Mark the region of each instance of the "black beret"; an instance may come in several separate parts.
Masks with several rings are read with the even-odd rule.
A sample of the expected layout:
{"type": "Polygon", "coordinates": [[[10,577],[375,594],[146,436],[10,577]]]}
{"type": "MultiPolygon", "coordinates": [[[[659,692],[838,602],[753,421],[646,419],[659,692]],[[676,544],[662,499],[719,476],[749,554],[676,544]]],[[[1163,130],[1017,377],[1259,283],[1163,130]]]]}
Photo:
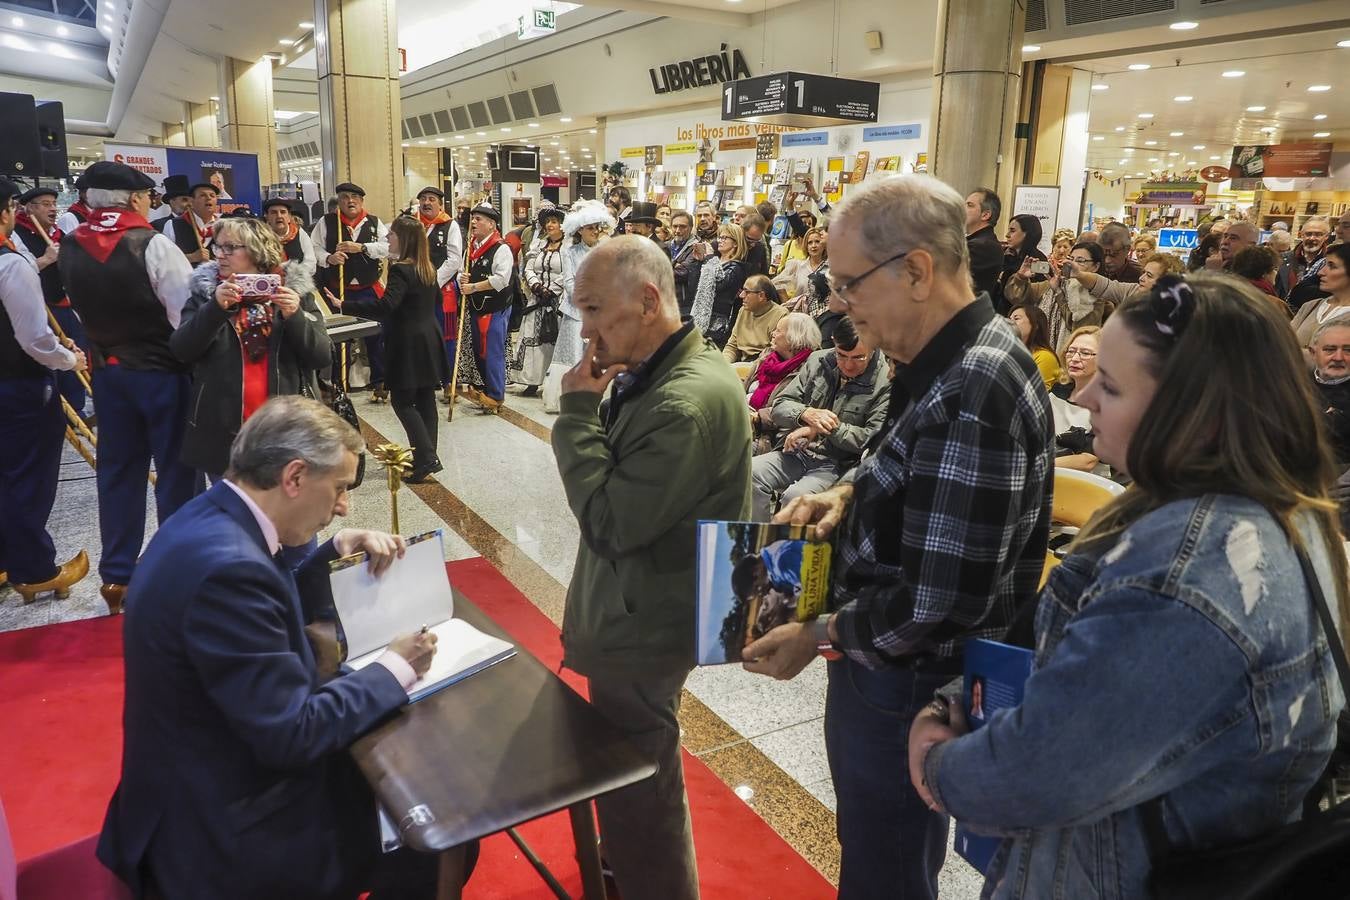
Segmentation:
{"type": "Polygon", "coordinates": [[[424,194],[433,194],[443,201],[445,199],[445,195],[443,191],[433,186],[427,186],[419,191],[416,196],[419,200],[424,194]]]}
{"type": "Polygon", "coordinates": [[[182,175],[169,175],[163,179],[163,185],[164,189],[163,198],[167,200],[190,195],[190,189],[188,176],[182,175]]]}
{"type": "Polygon", "coordinates": [[[51,187],[39,186],[31,189],[19,196],[19,202],[23,204],[29,203],[41,196],[50,196],[55,197],[59,196],[58,189],[51,187]]]}
{"type": "Polygon", "coordinates": [[[360,186],[349,182],[338,184],[334,192],[335,194],[350,193],[365,198],[365,191],[360,186]]]}
{"type": "Polygon", "coordinates": [[[480,215],[490,218],[495,222],[500,223],[501,220],[499,211],[490,205],[485,203],[472,208],[471,215],[480,215]]]}
{"type": "Polygon", "coordinates": [[[187,192],[187,196],[194,196],[196,191],[204,188],[210,190],[218,196],[220,193],[220,189],[215,185],[208,182],[193,184],[187,192]]]}
{"type": "Polygon", "coordinates": [[[103,160],[90,165],[85,171],[83,176],[87,188],[107,190],[147,191],[156,184],[149,176],[127,165],[112,161],[103,160]]]}
{"type": "Polygon", "coordinates": [[[86,173],[83,173],[75,179],[74,186],[79,191],[85,191],[88,187],[86,173]]]}
{"type": "Polygon", "coordinates": [[[281,197],[272,197],[265,201],[262,208],[264,213],[274,206],[282,206],[293,213],[292,201],[281,197]]]}
{"type": "Polygon", "coordinates": [[[7,178],[0,176],[0,205],[7,207],[11,199],[19,195],[22,190],[21,186],[7,178]]]}

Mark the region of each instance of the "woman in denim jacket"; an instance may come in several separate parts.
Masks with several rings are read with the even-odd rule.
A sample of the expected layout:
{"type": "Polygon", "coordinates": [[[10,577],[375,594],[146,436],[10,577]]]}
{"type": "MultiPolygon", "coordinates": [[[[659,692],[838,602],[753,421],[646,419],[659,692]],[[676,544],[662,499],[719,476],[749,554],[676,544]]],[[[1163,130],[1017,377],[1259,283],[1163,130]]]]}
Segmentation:
{"type": "Polygon", "coordinates": [[[959,701],[937,701],[917,718],[910,737],[910,774],[921,797],[978,831],[1005,837],[986,874],[985,898],[1145,898],[1156,849],[1146,836],[1144,804],[1159,799],[1170,849],[1182,850],[1235,843],[1299,818],[1301,802],[1329,760],[1344,696],[1291,541],[1306,549],[1337,620],[1346,617],[1346,560],[1329,491],[1334,476],[1323,428],[1296,342],[1270,303],[1248,287],[1218,276],[1162,279],[1151,295],[1126,303],[1102,330],[1096,375],[1079,400],[1091,410],[1098,456],[1133,476],[1134,486],[1091,521],[1041,594],[1036,620],[1036,667],[1020,707],[995,713],[985,727],[968,734],[959,701]]]}

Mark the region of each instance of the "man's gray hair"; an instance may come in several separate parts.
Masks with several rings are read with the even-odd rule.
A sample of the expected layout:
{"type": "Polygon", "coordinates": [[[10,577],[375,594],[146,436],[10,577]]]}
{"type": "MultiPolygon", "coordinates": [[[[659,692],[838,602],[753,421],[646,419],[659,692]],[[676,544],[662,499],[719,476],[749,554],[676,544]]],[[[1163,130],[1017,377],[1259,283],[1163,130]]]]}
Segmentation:
{"type": "Polygon", "coordinates": [[[1243,220],[1244,221],[1234,221],[1228,229],[1228,233],[1233,233],[1241,231],[1246,232],[1249,240],[1253,243],[1259,242],[1260,232],[1258,226],[1251,222],[1243,220]]]}
{"type": "MultiPolygon", "coordinates": [[[[609,240],[607,244],[612,254],[616,283],[629,284],[635,283],[640,284],[651,283],[655,285],[666,311],[675,310],[678,316],[678,301],[676,297],[672,263],[660,246],[648,237],[633,235],[623,235],[609,240]]],[[[589,262],[593,254],[588,253],[582,263],[583,267],[589,262]]]]}
{"type": "Polygon", "coordinates": [[[1334,329],[1341,328],[1350,329],[1350,321],[1343,318],[1332,319],[1320,325],[1316,330],[1307,345],[1315,349],[1321,338],[1328,332],[1334,329]]]}
{"type": "Polygon", "coordinates": [[[822,334],[813,317],[808,314],[800,312],[790,312],[783,317],[779,323],[794,355],[804,349],[819,350],[822,342],[822,334]]]}
{"type": "Polygon", "coordinates": [[[1127,246],[1131,240],[1130,230],[1126,225],[1116,222],[1111,222],[1102,227],[1097,241],[1104,249],[1109,248],[1117,249],[1127,246]]]}
{"type": "Polygon", "coordinates": [[[929,175],[888,175],[870,179],[840,202],[834,215],[834,230],[855,222],[861,234],[863,251],[868,258],[878,263],[900,252],[923,248],[932,255],[937,271],[950,275],[969,266],[965,227],[965,198],[948,185],[929,175]]]}
{"type": "Polygon", "coordinates": [[[129,208],[131,194],[136,193],[129,190],[117,190],[94,188],[89,188],[86,192],[86,204],[90,209],[111,208],[116,207],[129,208]]]}
{"type": "Polygon", "coordinates": [[[296,459],[318,471],[328,471],[341,464],[347,451],[357,455],[364,449],[365,443],[359,432],[330,409],[317,401],[298,396],[276,396],[266,402],[249,418],[232,443],[227,478],[264,490],[278,486],[285,466],[296,459]]]}
{"type": "Polygon", "coordinates": [[[1325,225],[1328,229],[1328,231],[1332,230],[1330,219],[1324,215],[1314,215],[1304,220],[1300,227],[1300,230],[1305,229],[1308,224],[1318,224],[1325,225]]]}

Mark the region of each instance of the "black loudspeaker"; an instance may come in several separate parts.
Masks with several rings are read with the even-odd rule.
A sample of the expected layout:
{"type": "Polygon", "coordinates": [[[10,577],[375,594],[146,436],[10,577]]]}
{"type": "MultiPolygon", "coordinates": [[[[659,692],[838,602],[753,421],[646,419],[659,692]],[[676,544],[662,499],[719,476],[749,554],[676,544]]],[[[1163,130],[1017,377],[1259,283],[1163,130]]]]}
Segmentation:
{"type": "Polygon", "coordinates": [[[0,92],[0,174],[36,178],[41,174],[42,164],[41,146],[38,139],[37,115],[32,95],[0,92]]]}
{"type": "Polygon", "coordinates": [[[69,178],[69,170],[63,104],[58,101],[38,101],[35,106],[41,155],[42,176],[50,178],[69,178]]]}

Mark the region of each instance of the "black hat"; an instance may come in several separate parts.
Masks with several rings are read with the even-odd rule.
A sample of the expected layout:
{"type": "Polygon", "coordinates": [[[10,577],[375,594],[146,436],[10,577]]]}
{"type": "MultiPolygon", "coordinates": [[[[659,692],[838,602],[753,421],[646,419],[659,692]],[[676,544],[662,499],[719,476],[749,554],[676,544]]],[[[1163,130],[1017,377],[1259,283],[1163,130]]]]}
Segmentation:
{"type": "Polygon", "coordinates": [[[490,218],[499,225],[501,220],[500,212],[489,204],[483,203],[475,207],[471,211],[471,215],[480,215],[490,218]]]}
{"type": "Polygon", "coordinates": [[[334,194],[349,193],[354,194],[363,198],[366,196],[364,189],[353,183],[345,182],[338,185],[335,189],[334,194]]]}
{"type": "Polygon", "coordinates": [[[540,210],[537,216],[536,223],[539,227],[543,226],[546,220],[552,219],[561,222],[565,219],[565,215],[564,211],[556,207],[545,207],[540,210]]]}
{"type": "Polygon", "coordinates": [[[642,202],[632,202],[631,211],[627,218],[629,223],[643,223],[655,226],[661,224],[656,215],[658,207],[656,203],[642,202]]]}
{"type": "Polygon", "coordinates": [[[20,194],[22,190],[21,186],[12,181],[6,177],[0,176],[0,209],[7,208],[10,200],[20,194]]]}
{"type": "Polygon", "coordinates": [[[203,188],[210,190],[219,196],[221,190],[217,186],[208,182],[199,183],[193,184],[187,192],[187,196],[194,196],[196,191],[203,188]]]}
{"type": "Polygon", "coordinates": [[[280,197],[271,197],[263,203],[262,210],[265,214],[272,206],[281,206],[285,207],[294,214],[294,209],[290,200],[280,197]]]}
{"type": "Polygon", "coordinates": [[[190,188],[188,176],[182,175],[169,175],[164,178],[162,183],[164,188],[163,199],[167,200],[190,195],[190,188]]]}
{"type": "Polygon", "coordinates": [[[20,195],[18,199],[21,204],[27,204],[39,197],[49,195],[55,197],[59,196],[59,192],[55,188],[51,187],[37,186],[20,195]]]}
{"type": "Polygon", "coordinates": [[[77,191],[85,191],[89,186],[87,182],[87,172],[85,173],[81,173],[75,180],[74,185],[77,191]]]}
{"type": "Polygon", "coordinates": [[[86,183],[85,188],[107,190],[147,191],[156,184],[149,176],[127,165],[113,161],[103,160],[94,163],[85,170],[83,177],[86,183]]]}
{"type": "Polygon", "coordinates": [[[419,200],[425,194],[433,194],[443,201],[445,200],[445,195],[443,191],[433,186],[427,186],[420,190],[416,195],[419,200]]]}

